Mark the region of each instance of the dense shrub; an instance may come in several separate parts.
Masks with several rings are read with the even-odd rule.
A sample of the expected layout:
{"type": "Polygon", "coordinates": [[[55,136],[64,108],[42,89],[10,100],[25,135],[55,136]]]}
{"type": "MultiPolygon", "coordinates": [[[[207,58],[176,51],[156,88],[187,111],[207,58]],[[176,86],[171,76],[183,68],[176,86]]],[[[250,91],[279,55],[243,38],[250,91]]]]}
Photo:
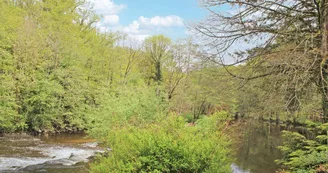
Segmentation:
{"type": "Polygon", "coordinates": [[[283,133],[283,137],[284,141],[283,146],[278,147],[282,152],[284,156],[283,158],[276,161],[289,169],[292,172],[300,173],[304,173],[328,172],[328,123],[324,124],[319,123],[315,123],[308,121],[307,124],[306,133],[302,133],[285,131],[283,133]]]}
{"type": "Polygon", "coordinates": [[[92,167],[92,172],[98,173],[103,172],[116,172],[118,173],[125,172],[182,172],[186,173],[191,172],[201,172],[226,173],[230,171],[230,162],[228,144],[226,137],[217,129],[217,116],[208,118],[198,125],[192,126],[186,126],[185,122],[181,117],[173,116],[169,116],[160,122],[137,126],[128,126],[118,129],[112,130],[106,138],[105,144],[110,146],[112,150],[106,158],[102,157],[92,167]]]}
{"type": "Polygon", "coordinates": [[[114,129],[119,128],[130,125],[137,126],[141,124],[151,123],[162,117],[166,115],[165,107],[166,103],[161,98],[156,96],[155,88],[149,87],[140,87],[126,86],[116,90],[104,92],[102,98],[99,102],[101,106],[93,112],[93,116],[94,122],[93,126],[91,130],[89,130],[89,134],[97,138],[100,138],[105,136],[114,129]]]}

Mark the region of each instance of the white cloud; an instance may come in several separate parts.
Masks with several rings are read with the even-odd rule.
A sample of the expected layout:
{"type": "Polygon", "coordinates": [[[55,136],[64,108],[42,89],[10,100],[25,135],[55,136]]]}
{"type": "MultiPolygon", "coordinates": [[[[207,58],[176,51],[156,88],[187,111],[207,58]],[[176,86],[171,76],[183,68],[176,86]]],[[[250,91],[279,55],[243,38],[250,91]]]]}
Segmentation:
{"type": "MultiPolygon", "coordinates": [[[[150,31],[141,29],[140,27],[140,23],[137,21],[133,21],[132,23],[125,27],[124,26],[122,30],[131,36],[131,37],[140,41],[142,41],[146,38],[150,36],[150,31]]],[[[119,29],[118,27],[117,29],[119,29]]]]}
{"type": "Polygon", "coordinates": [[[108,15],[104,16],[103,23],[105,25],[112,25],[110,26],[118,25],[119,23],[120,18],[119,17],[119,16],[115,14],[113,15],[108,15]]]}
{"type": "Polygon", "coordinates": [[[120,25],[120,21],[119,12],[126,8],[126,5],[122,4],[115,4],[113,0],[86,0],[94,5],[94,11],[103,18],[95,25],[100,32],[117,31],[121,31],[125,32],[132,37],[136,38],[138,40],[143,40],[150,35],[164,33],[166,32],[168,28],[177,27],[183,27],[184,25],[183,19],[180,17],[175,15],[163,16],[156,16],[149,18],[142,16],[135,20],[130,23],[129,25],[125,26],[120,25]]]}
{"type": "Polygon", "coordinates": [[[159,29],[164,27],[164,28],[177,26],[180,27],[184,26],[182,17],[176,16],[163,16],[165,17],[156,16],[152,18],[147,18],[143,16],[139,16],[138,20],[133,21],[132,23],[125,27],[124,27],[123,31],[127,32],[128,33],[137,34],[143,31],[148,30],[159,30],[159,29]]]}
{"type": "Polygon", "coordinates": [[[139,17],[138,21],[139,21],[141,25],[150,26],[157,26],[166,27],[179,26],[183,26],[183,19],[181,17],[172,15],[170,16],[166,16],[162,17],[160,16],[156,16],[152,18],[147,18],[143,16],[139,17]]]}
{"type": "Polygon", "coordinates": [[[173,27],[183,27],[184,25],[182,17],[171,15],[169,16],[156,16],[151,18],[147,18],[143,16],[141,16],[136,20],[127,26],[119,28],[118,30],[122,30],[127,33],[131,36],[138,39],[139,40],[143,40],[149,36],[157,32],[163,31],[163,29],[173,27]]]}
{"type": "Polygon", "coordinates": [[[134,21],[126,27],[124,27],[123,31],[127,33],[133,34],[137,34],[140,33],[140,25],[138,21],[134,21]]]}
{"type": "Polygon", "coordinates": [[[94,5],[94,9],[96,13],[106,16],[106,15],[110,15],[119,13],[120,11],[126,7],[124,4],[119,5],[115,4],[112,0],[87,0],[90,2],[94,5]]]}
{"type": "Polygon", "coordinates": [[[100,30],[101,31],[108,31],[108,26],[117,26],[119,23],[120,19],[118,15],[118,13],[126,7],[126,5],[122,4],[119,5],[114,3],[113,0],[86,0],[89,1],[93,6],[93,8],[96,13],[102,17],[102,19],[98,24],[97,22],[97,26],[100,30]]]}

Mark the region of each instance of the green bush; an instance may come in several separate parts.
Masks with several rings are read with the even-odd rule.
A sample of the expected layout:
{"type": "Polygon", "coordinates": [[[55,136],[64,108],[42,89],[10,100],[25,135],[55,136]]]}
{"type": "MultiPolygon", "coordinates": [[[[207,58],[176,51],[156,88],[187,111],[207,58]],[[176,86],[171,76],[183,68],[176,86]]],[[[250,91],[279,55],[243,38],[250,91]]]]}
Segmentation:
{"type": "Polygon", "coordinates": [[[209,117],[205,124],[208,128],[204,128],[203,125],[187,126],[183,118],[175,116],[170,116],[157,123],[153,123],[139,126],[128,126],[113,130],[105,138],[105,145],[111,146],[112,150],[107,157],[102,157],[91,166],[91,172],[97,173],[114,172],[120,173],[125,172],[185,172],[183,173],[193,172],[226,173],[231,171],[230,168],[231,161],[229,155],[228,143],[225,135],[219,132],[217,125],[217,116],[209,117]]]}
{"type": "Polygon", "coordinates": [[[105,136],[114,129],[129,125],[137,126],[141,124],[151,123],[162,117],[166,115],[165,107],[166,103],[162,101],[162,98],[156,96],[155,88],[126,86],[116,90],[103,92],[102,100],[99,101],[101,106],[93,112],[94,123],[92,129],[89,130],[89,134],[96,138],[100,138],[105,136]]]}
{"type": "Polygon", "coordinates": [[[311,172],[321,172],[317,170],[323,170],[327,171],[325,167],[327,166],[328,160],[328,123],[324,124],[307,121],[307,136],[300,133],[296,132],[283,131],[283,140],[284,138],[283,146],[279,146],[279,148],[283,154],[283,158],[276,161],[276,162],[281,164],[286,167],[292,172],[300,173],[311,172]]]}

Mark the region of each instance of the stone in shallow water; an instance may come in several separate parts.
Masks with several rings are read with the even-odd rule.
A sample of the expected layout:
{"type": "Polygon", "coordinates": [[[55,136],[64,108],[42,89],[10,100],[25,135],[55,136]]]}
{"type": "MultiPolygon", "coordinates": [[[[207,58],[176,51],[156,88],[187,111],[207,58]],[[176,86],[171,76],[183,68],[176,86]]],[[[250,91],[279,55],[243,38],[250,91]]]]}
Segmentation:
{"type": "Polygon", "coordinates": [[[84,147],[94,148],[98,147],[98,143],[96,142],[88,142],[90,143],[85,143],[81,145],[84,147]]]}
{"type": "Polygon", "coordinates": [[[81,162],[83,163],[78,163],[74,165],[70,165],[70,166],[58,164],[52,163],[47,163],[35,165],[33,165],[20,169],[19,172],[25,173],[29,173],[29,172],[33,173],[38,172],[57,173],[87,173],[88,171],[86,164],[86,163],[81,162]]]}

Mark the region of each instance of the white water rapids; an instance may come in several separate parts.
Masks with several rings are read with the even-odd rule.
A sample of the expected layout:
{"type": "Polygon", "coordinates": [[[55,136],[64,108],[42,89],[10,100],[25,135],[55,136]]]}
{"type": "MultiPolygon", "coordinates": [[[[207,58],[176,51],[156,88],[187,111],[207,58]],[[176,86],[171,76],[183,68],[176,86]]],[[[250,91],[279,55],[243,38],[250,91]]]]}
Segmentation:
{"type": "Polygon", "coordinates": [[[37,138],[27,136],[21,137],[0,137],[0,172],[34,172],[33,169],[37,169],[46,170],[42,168],[50,165],[56,165],[71,166],[81,162],[88,162],[90,157],[94,156],[97,153],[103,152],[96,142],[76,143],[64,143],[46,142],[37,138]]]}

